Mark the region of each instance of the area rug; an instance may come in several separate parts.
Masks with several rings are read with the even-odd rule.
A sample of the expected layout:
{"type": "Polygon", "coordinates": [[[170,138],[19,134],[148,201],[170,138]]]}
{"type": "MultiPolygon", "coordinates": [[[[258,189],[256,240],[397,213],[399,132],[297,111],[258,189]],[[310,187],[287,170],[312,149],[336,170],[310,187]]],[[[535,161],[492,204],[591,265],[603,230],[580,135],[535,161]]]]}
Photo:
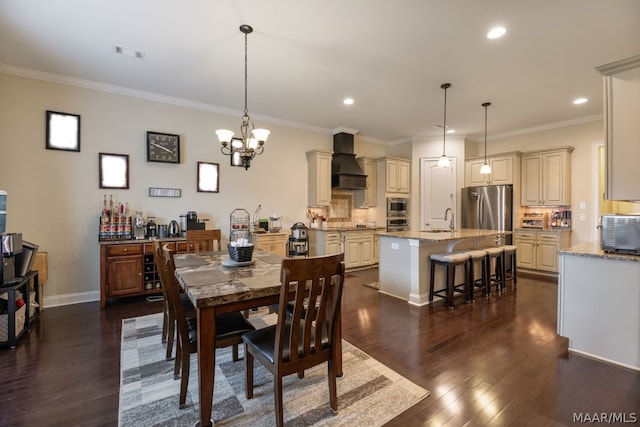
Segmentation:
{"type": "MultiPolygon", "coordinates": [[[[327,364],[306,371],[303,380],[292,374],[283,380],[285,424],[293,426],[321,425],[334,426],[379,426],[390,420],[429,395],[428,391],[404,378],[347,342],[343,340],[343,377],[337,379],[339,411],[333,416],[328,403],[327,364]]],[[[161,342],[162,314],[151,315],[123,320],[122,329],[120,398],[119,403],[119,426],[190,426],[199,420],[198,398],[197,355],[191,355],[191,366],[186,409],[178,409],[180,380],[173,380],[174,361],[165,361],[165,347],[161,342]]],[[[244,361],[232,362],[231,348],[217,349],[212,417],[216,426],[271,426],[275,424],[272,375],[256,361],[254,379],[254,398],[247,400],[244,393],[244,361]]],[[[249,319],[257,328],[275,323],[275,314],[252,314],[249,319]]]]}

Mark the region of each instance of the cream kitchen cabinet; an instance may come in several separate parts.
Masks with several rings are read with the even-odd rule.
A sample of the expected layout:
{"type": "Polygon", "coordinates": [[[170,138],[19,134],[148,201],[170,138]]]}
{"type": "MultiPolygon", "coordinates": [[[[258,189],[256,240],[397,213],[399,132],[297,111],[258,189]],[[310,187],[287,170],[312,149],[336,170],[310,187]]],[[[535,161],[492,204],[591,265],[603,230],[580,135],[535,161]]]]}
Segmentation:
{"type": "Polygon", "coordinates": [[[364,157],[359,157],[357,160],[367,178],[366,179],[366,189],[362,190],[354,190],[354,198],[355,206],[363,208],[375,207],[377,203],[376,190],[377,192],[377,165],[375,160],[364,157]]]}
{"type": "Polygon", "coordinates": [[[517,248],[516,256],[518,269],[537,270],[544,273],[558,273],[559,250],[570,246],[570,230],[565,230],[559,231],[555,230],[549,231],[545,230],[537,231],[538,230],[530,231],[514,231],[514,243],[517,248]]]}
{"type": "Polygon", "coordinates": [[[386,193],[404,193],[408,194],[410,190],[410,161],[405,159],[393,158],[387,158],[377,158],[377,178],[382,179],[386,193]]]}
{"type": "Polygon", "coordinates": [[[331,169],[332,153],[326,151],[312,150],[306,152],[308,165],[308,206],[330,206],[331,202],[331,169]]]}
{"type": "Polygon", "coordinates": [[[610,200],[640,200],[640,188],[637,184],[640,180],[640,169],[637,164],[640,157],[640,144],[637,143],[640,133],[640,55],[638,55],[598,67],[597,70],[603,75],[605,100],[604,105],[606,157],[606,198],[610,200]]]}
{"type": "Polygon", "coordinates": [[[465,163],[465,186],[494,185],[505,185],[517,183],[517,174],[519,173],[521,152],[515,152],[492,156],[487,158],[487,162],[491,168],[491,174],[480,174],[480,168],[484,165],[485,161],[484,157],[480,158],[469,159],[465,163]]]}
{"type": "Polygon", "coordinates": [[[344,233],[345,235],[344,239],[345,265],[346,269],[368,266],[375,264],[374,251],[374,233],[370,231],[349,231],[344,233]]]}
{"type": "Polygon", "coordinates": [[[288,233],[253,233],[254,244],[258,249],[263,250],[274,253],[283,257],[287,255],[287,245],[288,233]]]}
{"type": "Polygon", "coordinates": [[[567,147],[560,149],[527,153],[522,156],[521,171],[521,206],[567,206],[571,204],[571,153],[574,147],[567,147]]]}
{"type": "Polygon", "coordinates": [[[328,231],[320,229],[309,229],[308,231],[310,251],[310,256],[332,255],[343,252],[341,238],[341,234],[339,231],[335,230],[328,231]]]}

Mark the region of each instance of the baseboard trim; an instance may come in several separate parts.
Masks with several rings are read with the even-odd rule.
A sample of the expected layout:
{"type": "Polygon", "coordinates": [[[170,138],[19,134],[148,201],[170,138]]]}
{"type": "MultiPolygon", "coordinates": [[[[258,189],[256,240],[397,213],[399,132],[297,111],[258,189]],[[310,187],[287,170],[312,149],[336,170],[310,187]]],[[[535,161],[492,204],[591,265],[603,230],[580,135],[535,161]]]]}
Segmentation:
{"type": "Polygon", "coordinates": [[[47,297],[45,295],[44,299],[43,304],[45,308],[68,305],[83,303],[87,302],[100,301],[100,291],[90,291],[88,292],[83,292],[66,294],[58,295],[47,297]]]}

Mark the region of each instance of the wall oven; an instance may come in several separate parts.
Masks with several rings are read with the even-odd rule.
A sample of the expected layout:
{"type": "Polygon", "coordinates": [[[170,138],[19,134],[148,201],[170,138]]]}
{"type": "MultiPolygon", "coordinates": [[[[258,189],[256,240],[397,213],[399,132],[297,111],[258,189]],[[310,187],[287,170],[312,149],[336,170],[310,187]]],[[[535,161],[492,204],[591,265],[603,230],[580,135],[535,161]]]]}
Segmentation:
{"type": "Polygon", "coordinates": [[[397,217],[395,218],[387,218],[387,231],[409,231],[409,217],[397,217]]]}
{"type": "Polygon", "coordinates": [[[405,217],[408,216],[409,209],[408,206],[408,198],[389,197],[387,200],[387,218],[405,217]]]}

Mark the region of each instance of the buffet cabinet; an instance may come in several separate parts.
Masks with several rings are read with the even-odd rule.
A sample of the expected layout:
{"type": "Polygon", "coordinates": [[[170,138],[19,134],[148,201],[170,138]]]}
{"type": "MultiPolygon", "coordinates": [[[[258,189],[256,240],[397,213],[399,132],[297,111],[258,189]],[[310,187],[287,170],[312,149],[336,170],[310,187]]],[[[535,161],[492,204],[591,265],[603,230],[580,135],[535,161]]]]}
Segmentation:
{"type": "Polygon", "coordinates": [[[559,256],[558,251],[570,246],[570,230],[528,230],[526,231],[515,231],[513,235],[515,244],[517,248],[517,269],[532,270],[543,273],[558,273],[559,269],[559,256]]]}
{"type": "Polygon", "coordinates": [[[283,257],[287,256],[287,245],[288,233],[253,233],[253,237],[254,243],[257,249],[263,250],[274,253],[283,257]]]}
{"type": "MultiPolygon", "coordinates": [[[[152,295],[162,293],[158,271],[156,267],[152,241],[148,240],[132,241],[106,242],[100,242],[100,284],[101,296],[100,300],[101,308],[105,307],[109,298],[116,298],[140,295],[152,295]]],[[[176,252],[188,252],[187,243],[183,238],[179,240],[163,239],[162,244],[167,244],[170,249],[176,252]]]]}

